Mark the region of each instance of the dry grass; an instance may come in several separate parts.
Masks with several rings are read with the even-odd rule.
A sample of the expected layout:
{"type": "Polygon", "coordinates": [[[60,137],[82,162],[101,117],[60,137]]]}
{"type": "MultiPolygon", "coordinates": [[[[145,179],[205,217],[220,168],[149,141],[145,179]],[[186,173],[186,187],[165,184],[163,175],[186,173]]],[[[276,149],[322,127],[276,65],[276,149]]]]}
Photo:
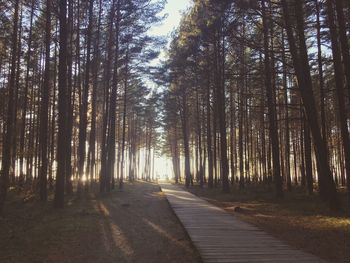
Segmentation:
{"type": "Polygon", "coordinates": [[[193,193],[204,198],[218,206],[225,208],[228,212],[235,213],[243,220],[251,223],[294,246],[314,254],[331,262],[350,262],[350,206],[345,192],[341,193],[343,207],[343,211],[335,213],[329,210],[328,204],[321,201],[317,195],[309,196],[302,189],[296,188],[290,193],[286,193],[284,200],[275,200],[272,187],[266,186],[247,186],[245,190],[240,191],[234,187],[230,194],[225,194],[219,189],[201,189],[196,185],[189,190],[193,193]],[[240,212],[234,212],[234,207],[241,207],[240,212]]]}
{"type": "Polygon", "coordinates": [[[136,182],[132,184],[125,184],[125,191],[116,191],[102,196],[90,194],[79,199],[72,197],[66,199],[66,207],[62,210],[56,210],[52,208],[52,199],[44,206],[33,196],[28,199],[28,195],[20,194],[11,191],[4,212],[4,216],[0,218],[0,262],[85,262],[180,262],[199,262],[200,258],[197,252],[193,247],[184,230],[171,210],[164,196],[162,196],[158,186],[153,184],[136,182]]]}

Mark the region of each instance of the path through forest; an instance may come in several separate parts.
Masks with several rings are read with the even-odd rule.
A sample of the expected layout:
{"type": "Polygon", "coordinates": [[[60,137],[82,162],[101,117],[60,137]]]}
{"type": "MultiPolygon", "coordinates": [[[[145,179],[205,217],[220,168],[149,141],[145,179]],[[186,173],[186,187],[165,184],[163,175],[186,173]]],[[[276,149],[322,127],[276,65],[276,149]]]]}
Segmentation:
{"type": "Polygon", "coordinates": [[[324,262],[324,261],[312,255],[293,248],[281,241],[273,237],[256,227],[248,223],[242,221],[236,217],[231,215],[222,209],[213,205],[173,184],[161,184],[162,191],[165,193],[170,204],[178,217],[186,229],[191,239],[201,255],[204,262],[297,262],[324,262]]]}

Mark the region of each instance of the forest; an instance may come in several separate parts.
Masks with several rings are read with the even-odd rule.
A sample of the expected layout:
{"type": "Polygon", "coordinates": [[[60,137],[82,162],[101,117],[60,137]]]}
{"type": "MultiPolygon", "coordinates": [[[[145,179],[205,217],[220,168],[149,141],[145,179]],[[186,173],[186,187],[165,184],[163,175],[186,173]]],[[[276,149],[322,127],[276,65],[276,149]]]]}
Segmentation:
{"type": "MultiPolygon", "coordinates": [[[[342,213],[348,221],[350,197],[350,1],[336,0],[190,0],[190,5],[183,13],[178,27],[167,37],[150,34],[150,30],[166,19],[165,6],[174,0],[0,0],[0,219],[10,215],[19,197],[26,204],[31,202],[54,213],[69,213],[72,199],[84,206],[92,198],[107,198],[110,194],[117,203],[119,194],[133,197],[119,197],[126,202],[145,190],[152,192],[163,174],[173,183],[184,189],[199,195],[240,197],[241,193],[262,191],[277,202],[301,193],[307,202],[324,204],[329,213],[342,213]],[[170,165],[170,174],[163,170],[160,158],[166,159],[170,165]]],[[[178,258],[178,262],[192,262],[196,256],[194,252],[185,259],[178,258]]],[[[109,214],[100,204],[98,211],[109,214]]],[[[83,208],[83,213],[93,208],[83,208]]]]}
{"type": "Polygon", "coordinates": [[[202,186],[207,184],[208,188],[221,187],[224,192],[230,191],[230,186],[236,184],[241,189],[248,184],[274,184],[274,194],[281,199],[286,191],[291,191],[294,186],[302,186],[310,195],[315,191],[335,210],[341,208],[337,190],[346,188],[349,194],[350,155],[349,124],[350,72],[349,39],[349,3],[345,1],[195,1],[190,11],[184,16],[171,44],[167,64],[169,87],[164,96],[164,111],[168,145],[172,158],[176,182],[184,174],[187,188],[195,180],[202,186]],[[185,158],[183,174],[178,159],[185,158]]]}
{"type": "Polygon", "coordinates": [[[147,0],[133,1],[39,1],[5,1],[1,3],[1,97],[2,165],[0,201],[0,207],[3,207],[8,188],[13,185],[21,187],[29,185],[38,192],[42,201],[47,201],[48,189],[54,191],[54,206],[58,208],[64,206],[64,193],[81,192],[93,182],[99,181],[100,192],[111,191],[116,185],[116,178],[121,189],[125,179],[134,180],[139,157],[138,150],[144,148],[147,164],[143,174],[146,179],[150,176],[150,150],[157,137],[157,110],[155,106],[158,94],[146,86],[145,79],[152,74],[152,67],[147,64],[158,55],[163,39],[147,36],[148,29],[163,18],[157,14],[163,9],[164,1],[151,1],[147,0]],[[123,174],[128,165],[128,174],[123,174]],[[76,182],[76,190],[72,185],[76,182]]]}

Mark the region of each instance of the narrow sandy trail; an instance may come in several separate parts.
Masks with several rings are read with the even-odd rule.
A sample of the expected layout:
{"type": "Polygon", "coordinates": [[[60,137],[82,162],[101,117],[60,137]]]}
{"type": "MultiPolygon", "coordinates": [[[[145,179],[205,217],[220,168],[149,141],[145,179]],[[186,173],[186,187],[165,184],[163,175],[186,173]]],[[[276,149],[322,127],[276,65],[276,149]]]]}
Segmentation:
{"type": "Polygon", "coordinates": [[[182,263],[201,262],[199,254],[193,245],[182,225],[172,210],[165,196],[161,191],[159,185],[151,183],[137,181],[132,183],[126,183],[123,191],[116,190],[102,195],[90,193],[79,199],[73,196],[67,199],[66,207],[61,210],[54,210],[51,203],[43,205],[38,201],[24,203],[20,198],[8,207],[6,217],[0,218],[0,263],[30,263],[34,262],[57,263],[122,263],[126,262],[145,263],[182,263]]]}
{"type": "Polygon", "coordinates": [[[101,226],[106,251],[110,251],[111,259],[116,259],[120,262],[184,262],[199,262],[200,258],[182,226],[171,209],[164,195],[157,184],[143,182],[136,182],[130,185],[126,185],[126,189],[112,197],[97,202],[97,208],[105,216],[101,226]]]}

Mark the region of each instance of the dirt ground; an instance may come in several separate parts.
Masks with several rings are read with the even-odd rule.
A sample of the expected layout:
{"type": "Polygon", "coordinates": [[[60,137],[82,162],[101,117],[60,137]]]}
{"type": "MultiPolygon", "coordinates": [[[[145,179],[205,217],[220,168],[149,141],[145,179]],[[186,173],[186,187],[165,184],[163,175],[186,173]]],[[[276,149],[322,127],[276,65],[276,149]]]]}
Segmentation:
{"type": "Polygon", "coordinates": [[[340,193],[342,200],[343,210],[336,213],[329,210],[328,204],[321,201],[316,192],[313,196],[307,195],[304,190],[295,188],[291,193],[285,192],[285,197],[281,200],[276,200],[273,193],[273,190],[268,187],[248,186],[241,191],[236,188],[231,189],[231,193],[223,193],[221,189],[211,189],[194,186],[189,191],[237,216],[244,221],[251,223],[257,226],[261,229],[282,240],[294,247],[311,253],[330,262],[350,262],[350,208],[347,193],[344,191],[340,193]]]}
{"type": "Polygon", "coordinates": [[[122,192],[117,190],[104,196],[89,195],[79,199],[73,198],[68,198],[66,208],[62,210],[53,210],[51,201],[46,205],[42,205],[36,200],[23,201],[23,197],[19,198],[15,194],[10,193],[9,201],[5,207],[4,216],[0,218],[0,262],[85,262],[140,262],[144,263],[151,262],[200,262],[200,256],[193,246],[180,223],[170,208],[165,197],[156,184],[136,182],[131,184],[125,184],[125,188],[122,192]]]}

